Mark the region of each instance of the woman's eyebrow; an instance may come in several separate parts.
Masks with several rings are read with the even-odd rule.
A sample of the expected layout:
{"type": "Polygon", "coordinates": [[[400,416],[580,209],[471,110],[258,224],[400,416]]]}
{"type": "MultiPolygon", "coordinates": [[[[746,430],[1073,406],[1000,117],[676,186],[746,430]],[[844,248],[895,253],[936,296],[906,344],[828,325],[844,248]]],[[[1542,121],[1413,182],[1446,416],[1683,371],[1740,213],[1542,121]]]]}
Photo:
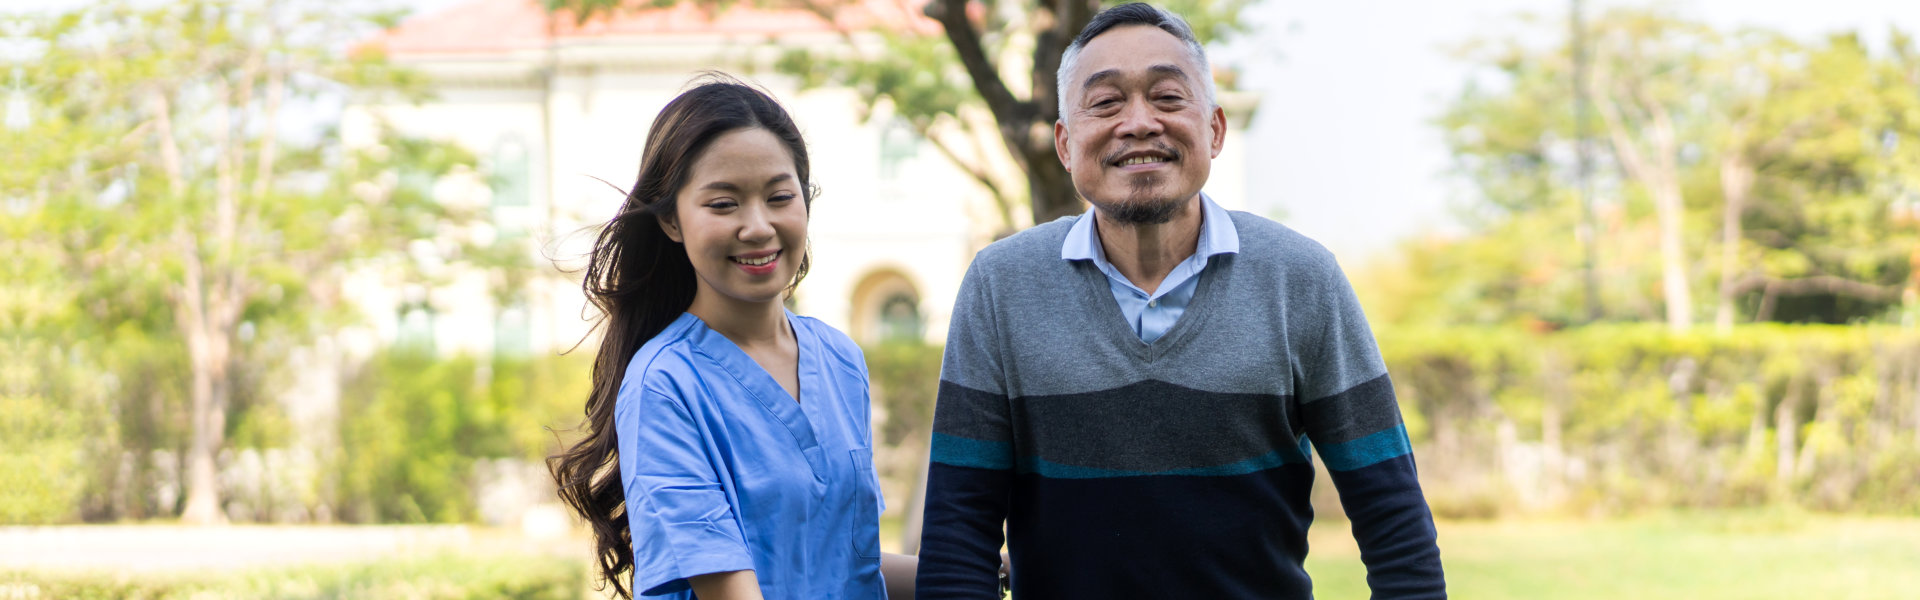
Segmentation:
{"type": "MultiPolygon", "coordinates": [[[[740,192],[741,188],[737,185],[728,181],[711,181],[696,189],[705,190],[715,190],[733,192],[740,192]]],[[[766,184],[768,186],[788,180],[793,179],[793,175],[789,173],[782,173],[774,176],[769,179],[766,184]]]]}

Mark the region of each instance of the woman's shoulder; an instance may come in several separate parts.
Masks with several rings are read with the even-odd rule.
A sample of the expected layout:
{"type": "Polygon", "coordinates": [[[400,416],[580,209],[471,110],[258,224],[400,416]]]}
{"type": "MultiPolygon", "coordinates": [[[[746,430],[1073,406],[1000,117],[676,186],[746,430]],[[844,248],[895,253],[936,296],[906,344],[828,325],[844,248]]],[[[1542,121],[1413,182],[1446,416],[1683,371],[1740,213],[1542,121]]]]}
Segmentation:
{"type": "Polygon", "coordinates": [[[816,318],[796,314],[793,321],[797,327],[801,327],[821,342],[820,346],[826,355],[827,362],[836,364],[851,371],[855,375],[864,376],[865,370],[864,354],[860,347],[846,334],[816,318]]]}
{"type": "Polygon", "coordinates": [[[684,376],[692,374],[694,349],[690,334],[699,321],[685,313],[644,344],[629,360],[622,379],[619,396],[623,398],[639,394],[647,387],[658,389],[676,387],[676,382],[684,376]]]}

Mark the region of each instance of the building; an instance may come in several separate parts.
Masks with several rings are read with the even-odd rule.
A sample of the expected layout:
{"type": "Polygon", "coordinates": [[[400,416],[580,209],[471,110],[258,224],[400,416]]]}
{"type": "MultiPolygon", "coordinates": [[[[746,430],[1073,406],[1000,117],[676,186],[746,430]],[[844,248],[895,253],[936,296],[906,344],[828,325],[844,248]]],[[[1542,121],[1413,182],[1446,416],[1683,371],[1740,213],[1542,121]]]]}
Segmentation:
{"type": "MultiPolygon", "coordinates": [[[[647,128],[658,111],[702,70],[719,69],[764,86],[787,106],[807,135],[818,188],[811,224],[813,268],[794,299],[795,311],[820,318],[866,344],[895,338],[943,342],[952,300],[972,255],[1004,228],[988,192],[882,105],[869,116],[854,89],[830,87],[801,90],[796,79],[777,74],[773,62],[795,47],[827,52],[877,46],[877,36],[859,32],[875,26],[938,35],[938,24],[907,8],[922,3],[870,0],[840,11],[832,22],[805,10],[754,9],[744,4],[714,15],[686,3],[667,9],[628,9],[583,25],[547,14],[536,0],[474,0],[409,20],[373,41],[395,64],[424,73],[437,97],[421,104],[365,101],[349,109],[342,127],[350,142],[380,121],[411,134],[454,140],[477,153],[483,173],[440,181],[435,194],[490,206],[495,220],[487,235],[527,236],[553,258],[580,257],[591,246],[593,225],[605,222],[622,202],[621,191],[634,180],[647,128]]],[[[492,301],[480,276],[470,274],[434,290],[395,288],[368,281],[362,296],[369,306],[400,306],[378,330],[386,341],[424,340],[438,349],[519,353],[570,347],[589,331],[576,278],[550,278],[505,304],[492,301]]],[[[1208,190],[1232,209],[1244,198],[1243,133],[1254,104],[1251,94],[1222,94],[1233,128],[1208,190]]],[[[999,148],[999,140],[984,140],[981,148],[999,148]]]]}

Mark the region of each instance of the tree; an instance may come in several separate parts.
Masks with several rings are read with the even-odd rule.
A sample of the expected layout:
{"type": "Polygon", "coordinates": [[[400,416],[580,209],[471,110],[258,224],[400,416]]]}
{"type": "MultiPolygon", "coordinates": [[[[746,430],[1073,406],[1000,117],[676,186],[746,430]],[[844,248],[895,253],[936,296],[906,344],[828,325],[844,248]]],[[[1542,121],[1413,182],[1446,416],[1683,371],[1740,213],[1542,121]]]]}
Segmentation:
{"type": "Polygon", "coordinates": [[[299,345],[351,317],[340,295],[341,282],[353,268],[384,268],[418,278],[417,255],[492,267],[511,263],[512,250],[455,239],[475,212],[436,201],[419,181],[428,181],[475,162],[455,147],[383,134],[377,145],[347,148],[332,129],[303,130],[288,107],[315,113],[350,89],[418,91],[411,76],[391,69],[373,52],[346,56],[343,43],[392,23],[392,15],[350,12],[322,3],[183,1],[167,3],[104,3],[45,18],[34,33],[44,44],[23,128],[46,155],[29,165],[19,200],[36,219],[65,225],[54,235],[38,233],[28,243],[61,259],[64,280],[87,320],[151,331],[185,349],[189,405],[183,520],[192,524],[223,521],[216,462],[225,442],[239,375],[263,344],[299,345]]]}
{"type": "MultiPolygon", "coordinates": [[[[870,109],[884,100],[922,136],[993,195],[1008,231],[1015,227],[1012,212],[1020,203],[1019,182],[1007,182],[989,165],[1004,162],[972,141],[996,136],[1024,178],[1025,198],[1034,224],[1081,212],[1083,207],[1053,147],[1052,126],[1057,119],[1056,70],[1066,47],[1104,3],[1093,0],[1041,0],[1037,3],[954,0],[925,0],[921,12],[939,25],[938,37],[895,22],[876,25],[882,42],[878,51],[862,52],[852,29],[839,31],[848,41],[846,53],[791,52],[781,63],[781,69],[808,84],[831,82],[857,89],[870,109]]],[[[1162,4],[1187,18],[1201,41],[1221,40],[1237,31],[1239,11],[1251,0],[1178,0],[1162,4]]],[[[548,7],[582,22],[623,10],[670,7],[682,0],[547,0],[548,7]]],[[[785,6],[803,8],[840,28],[838,15],[865,10],[866,3],[849,0],[798,0],[785,6]]],[[[730,9],[738,0],[710,0],[698,3],[715,11],[730,9]]]]}
{"type": "MultiPolygon", "coordinates": [[[[1760,30],[1730,36],[1660,12],[1614,11],[1596,21],[1592,94],[1613,151],[1597,173],[1602,188],[1615,187],[1616,201],[1602,207],[1598,241],[1609,266],[1609,316],[1633,317],[1645,303],[1629,291],[1651,276],[1664,300],[1664,319],[1672,330],[1691,324],[1690,291],[1717,287],[1695,274],[1703,264],[1719,279],[1715,324],[1728,328],[1742,312],[1754,320],[1843,322],[1886,314],[1911,282],[1915,228],[1910,214],[1916,169],[1912,109],[1920,90],[1915,84],[1911,39],[1896,32],[1888,52],[1872,53],[1850,34],[1831,35],[1823,44],[1808,44],[1760,30]],[[1718,244],[1684,243],[1716,228],[1718,244]],[[1641,205],[1652,209],[1651,227],[1643,225],[1641,205]],[[1658,248],[1657,258],[1640,260],[1645,248],[1658,248]]],[[[1509,309],[1561,322],[1572,309],[1566,296],[1543,293],[1566,288],[1572,246],[1534,238],[1531,228],[1573,229],[1574,144],[1571,49],[1560,40],[1546,47],[1512,38],[1479,41],[1467,48],[1468,59],[1490,67],[1496,78],[1472,81],[1439,120],[1460,171],[1480,192],[1466,214],[1481,239],[1461,243],[1484,255],[1500,247],[1529,256],[1523,265],[1481,261],[1475,269],[1426,269],[1420,272],[1454,278],[1454,286],[1480,289],[1492,283],[1534,281],[1509,309]]],[[[1468,321],[1484,320],[1485,305],[1504,296],[1480,294],[1453,316],[1468,321]]],[[[1427,256],[1409,262],[1446,262],[1427,256]]]]}
{"type": "Polygon", "coordinates": [[[1614,154],[1625,175],[1644,187],[1652,199],[1659,223],[1663,298],[1668,328],[1683,331],[1693,324],[1693,306],[1688,256],[1683,237],[1686,212],[1681,169],[1684,128],[1698,123],[1702,118],[1691,99],[1695,94],[1693,83],[1706,78],[1706,57],[1716,50],[1717,36],[1709,29],[1654,13],[1623,11],[1608,12],[1595,24],[1593,63],[1587,88],[1602,120],[1614,154]]]}
{"type": "Polygon", "coordinates": [[[1735,88],[1719,159],[1724,218],[1718,327],[1731,327],[1738,298],[1757,293],[1756,319],[1773,319],[1782,297],[1819,298],[1815,303],[1860,303],[1865,311],[1898,302],[1914,268],[1908,257],[1920,240],[1909,218],[1903,227],[1900,206],[1920,190],[1911,183],[1920,172],[1920,155],[1911,146],[1920,139],[1920,121],[1909,116],[1920,106],[1920,87],[1911,75],[1915,69],[1911,38],[1895,33],[1891,51],[1877,58],[1853,34],[1836,34],[1815,45],[1800,44],[1764,33],[1753,33],[1733,71],[1746,86],[1735,88]],[[1757,227],[1748,240],[1747,221],[1757,227]]]}

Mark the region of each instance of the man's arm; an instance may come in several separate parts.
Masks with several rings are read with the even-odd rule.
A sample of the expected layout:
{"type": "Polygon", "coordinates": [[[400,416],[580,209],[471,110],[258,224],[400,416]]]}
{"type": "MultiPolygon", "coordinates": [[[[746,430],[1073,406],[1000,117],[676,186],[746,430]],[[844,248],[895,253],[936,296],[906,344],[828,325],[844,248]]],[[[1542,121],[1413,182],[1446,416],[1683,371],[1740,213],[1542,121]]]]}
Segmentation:
{"type": "Polygon", "coordinates": [[[991,296],[978,260],[965,276],[954,310],[944,357],[935,413],[916,593],[917,598],[999,598],[997,577],[1013,467],[1007,396],[1000,364],[991,296]]]}
{"type": "Polygon", "coordinates": [[[1368,582],[1375,599],[1441,599],[1446,597],[1444,577],[1431,513],[1420,488],[1411,448],[1389,377],[1363,313],[1344,275],[1329,260],[1330,268],[1319,301],[1303,303],[1320,308],[1323,314],[1307,315],[1310,330],[1303,332],[1299,370],[1301,412],[1308,438],[1324,460],[1339,493],[1368,572],[1368,582]]]}

